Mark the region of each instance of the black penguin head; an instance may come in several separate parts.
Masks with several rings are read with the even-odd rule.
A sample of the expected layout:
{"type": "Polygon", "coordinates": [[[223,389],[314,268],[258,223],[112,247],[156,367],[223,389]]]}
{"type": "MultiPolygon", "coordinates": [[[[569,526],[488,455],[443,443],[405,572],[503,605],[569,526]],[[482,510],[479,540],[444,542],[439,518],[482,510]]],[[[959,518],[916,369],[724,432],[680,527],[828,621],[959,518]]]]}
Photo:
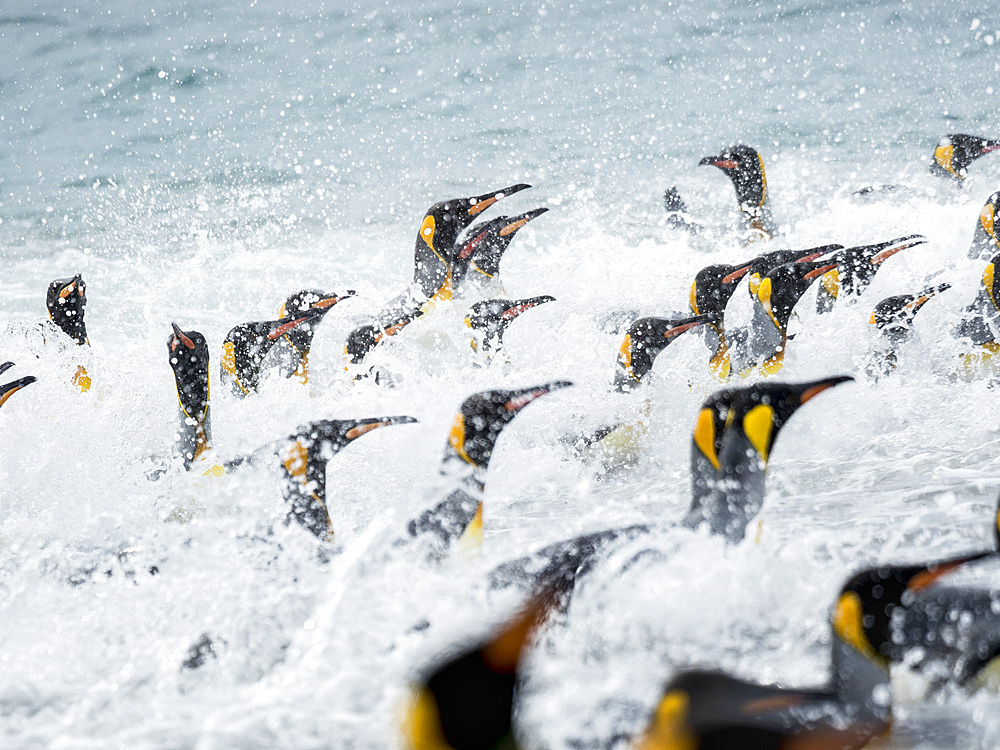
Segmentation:
{"type": "Polygon", "coordinates": [[[831,252],[842,249],[843,245],[835,244],[831,244],[823,246],[800,250],[782,250],[772,251],[758,256],[749,262],[749,268],[747,273],[749,294],[755,298],[762,277],[772,269],[788,263],[803,263],[817,260],[831,252]]]}
{"type": "Polygon", "coordinates": [[[823,261],[788,263],[771,269],[758,285],[756,300],[762,307],[771,321],[782,333],[786,332],[788,322],[796,304],[813,282],[827,272],[837,268],[837,264],[823,261]]]}
{"type": "Polygon", "coordinates": [[[333,532],[327,504],[326,487],[326,462],[352,441],[379,428],[399,424],[415,423],[416,419],[406,416],[392,416],[352,420],[325,420],[314,422],[299,428],[296,434],[290,436],[280,455],[285,474],[284,498],[289,505],[289,518],[297,522],[322,540],[327,541],[332,539],[333,532]]]}
{"type": "Polygon", "coordinates": [[[501,216],[472,228],[467,237],[455,250],[456,272],[460,266],[464,272],[472,271],[491,277],[498,273],[501,259],[519,229],[535,218],[548,211],[545,207],[526,212],[513,217],[501,216]]]}
{"type": "Polygon", "coordinates": [[[511,390],[497,390],[478,393],[466,399],[455,416],[445,450],[444,461],[446,465],[456,462],[473,467],[477,473],[485,471],[488,466],[495,444],[502,431],[528,404],[550,392],[572,385],[569,381],[557,381],[533,387],[511,390]]]}
{"type": "Polygon", "coordinates": [[[352,290],[346,290],[343,294],[327,293],[312,288],[294,293],[288,297],[279,310],[279,318],[294,318],[310,311],[317,310],[327,311],[339,302],[355,296],[356,292],[352,290]]]}
{"type": "MultiPolygon", "coordinates": [[[[33,376],[26,376],[5,384],[0,384],[0,407],[15,393],[27,385],[38,380],[33,376]]],[[[13,362],[0,363],[0,375],[15,365],[13,362]]]]}
{"type": "Polygon", "coordinates": [[[348,290],[343,294],[328,294],[318,290],[304,290],[290,295],[279,310],[279,319],[286,322],[273,326],[267,335],[267,339],[275,339],[284,336],[300,354],[308,354],[315,331],[315,325],[339,302],[355,295],[354,290],[348,290]]]}
{"type": "Polygon", "coordinates": [[[917,313],[933,296],[950,288],[951,284],[944,283],[927,288],[916,294],[898,295],[886,298],[877,304],[870,318],[870,324],[876,327],[880,332],[889,333],[909,330],[917,313]]]}
{"type": "Polygon", "coordinates": [[[403,722],[404,746],[416,750],[516,750],[518,746],[513,735],[512,716],[518,669],[534,632],[546,617],[557,598],[552,593],[544,592],[534,598],[521,613],[508,622],[491,638],[439,664],[418,682],[403,722]]]}
{"type": "Polygon", "coordinates": [[[697,273],[690,290],[689,303],[693,315],[711,315],[718,319],[720,327],[726,307],[740,281],[750,270],[750,264],[744,263],[735,265],[715,264],[703,268],[697,273]]]}
{"type": "Polygon", "coordinates": [[[519,184],[477,196],[453,199],[436,203],[428,209],[419,227],[414,250],[414,283],[419,284],[422,292],[429,297],[438,293],[447,283],[454,259],[456,241],[460,233],[471,224],[478,215],[502,198],[530,187],[526,184],[519,184]]]}
{"type": "Polygon", "coordinates": [[[46,304],[51,320],[79,345],[88,344],[84,314],[86,303],[86,286],[81,275],[77,274],[74,278],[58,279],[49,284],[46,297],[46,304]]]}
{"type": "Polygon", "coordinates": [[[763,160],[756,150],[748,146],[740,144],[731,147],[719,155],[706,157],[700,160],[699,164],[715,166],[723,171],[733,183],[739,203],[748,210],[763,208],[767,198],[767,185],[763,160]]]}
{"type": "Polygon", "coordinates": [[[832,622],[834,636],[841,644],[846,644],[875,664],[886,670],[896,651],[892,637],[892,620],[895,609],[910,605],[915,595],[934,584],[937,580],[966,564],[996,554],[996,550],[987,550],[949,559],[917,565],[890,565],[875,567],[854,575],[843,587],[834,608],[832,622]]]}
{"type": "Polygon", "coordinates": [[[983,155],[1000,149],[1000,141],[964,134],[951,134],[941,138],[936,146],[931,167],[932,172],[960,181],[965,179],[969,165],[976,159],[983,155]]]}
{"type": "Polygon", "coordinates": [[[171,323],[174,332],[168,337],[169,362],[174,373],[180,406],[188,418],[198,420],[207,412],[209,401],[209,351],[205,337],[197,331],[182,331],[175,323],[171,323]]]}
{"type": "Polygon", "coordinates": [[[683,332],[719,320],[713,315],[701,315],[686,318],[676,319],[657,317],[649,317],[637,319],[629,327],[619,351],[618,362],[620,369],[616,371],[616,385],[620,390],[624,390],[638,383],[653,367],[655,358],[683,332]]]}
{"type": "Polygon", "coordinates": [[[760,383],[743,388],[725,389],[716,392],[705,401],[697,417],[693,433],[692,458],[706,462],[718,473],[733,473],[734,466],[726,467],[723,462],[728,456],[740,462],[741,450],[729,452],[725,449],[730,435],[738,437],[741,444],[750,446],[753,451],[742,450],[742,462],[753,460],[766,465],[775,440],[780,430],[800,407],[819,394],[839,384],[854,380],[849,376],[834,376],[823,379],[798,383],[760,383]]]}
{"type": "Polygon", "coordinates": [[[555,300],[553,296],[542,295],[535,297],[515,300],[499,298],[480,301],[472,306],[466,316],[465,322],[468,327],[481,332],[485,348],[498,348],[502,343],[502,336],[508,325],[523,313],[535,307],[555,300]]]}

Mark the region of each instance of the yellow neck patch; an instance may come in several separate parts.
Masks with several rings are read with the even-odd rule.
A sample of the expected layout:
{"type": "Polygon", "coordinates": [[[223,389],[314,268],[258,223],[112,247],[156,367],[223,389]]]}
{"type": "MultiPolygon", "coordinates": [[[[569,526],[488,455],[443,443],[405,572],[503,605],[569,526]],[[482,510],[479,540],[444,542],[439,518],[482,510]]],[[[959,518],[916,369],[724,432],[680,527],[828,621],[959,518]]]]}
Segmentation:
{"type": "Polygon", "coordinates": [[[995,265],[991,263],[986,266],[983,273],[982,282],[994,307],[1000,309],[993,294],[995,271],[995,265]]]}
{"type": "Polygon", "coordinates": [[[440,723],[439,713],[436,701],[432,693],[428,689],[423,688],[413,696],[404,716],[403,727],[403,733],[405,746],[414,750],[452,750],[445,739],[440,723]]]}
{"type": "Polygon", "coordinates": [[[637,380],[633,373],[631,365],[632,363],[632,342],[630,334],[626,334],[619,352],[619,362],[629,376],[633,380],[637,380]]]}
{"type": "Polygon", "coordinates": [[[691,287],[689,297],[689,302],[690,308],[694,315],[700,315],[697,303],[697,281],[693,281],[691,287]]]}
{"type": "Polygon", "coordinates": [[[768,405],[761,404],[751,409],[743,418],[743,430],[749,441],[765,463],[768,461],[770,447],[774,425],[774,409],[768,405]]]}
{"type": "Polygon", "coordinates": [[[456,414],[453,421],[448,440],[450,445],[461,458],[471,465],[476,466],[476,463],[470,458],[465,449],[465,432],[464,415],[460,412],[456,414]]]}
{"type": "Polygon", "coordinates": [[[762,208],[767,198],[767,183],[763,158],[758,154],[762,191],[762,195],[759,205],[762,208]]]}
{"type": "Polygon", "coordinates": [[[939,145],[936,149],[934,155],[935,162],[943,169],[956,177],[963,179],[961,175],[953,168],[952,163],[954,152],[954,146],[950,143],[946,145],[939,145]]]}
{"type": "Polygon", "coordinates": [[[837,299],[839,294],[840,284],[838,269],[835,268],[822,275],[821,282],[824,288],[832,298],[837,299]]]}
{"type": "Polygon", "coordinates": [[[783,328],[776,318],[773,312],[771,302],[771,296],[772,288],[770,278],[763,278],[759,283],[757,290],[757,297],[768,316],[776,327],[783,332],[783,328]]]}
{"type": "Polygon", "coordinates": [[[716,470],[720,470],[720,463],[715,448],[715,428],[712,408],[705,408],[700,411],[695,424],[693,439],[697,448],[712,464],[716,470]]]}
{"type": "Polygon", "coordinates": [[[863,625],[863,607],[859,595],[853,592],[846,592],[841,595],[836,605],[833,617],[833,627],[836,634],[842,641],[849,644],[869,660],[881,666],[885,666],[885,659],[877,654],[864,632],[863,625]]]}
{"type": "Polygon", "coordinates": [[[980,215],[980,222],[982,227],[987,234],[996,241],[998,239],[995,233],[995,228],[994,224],[995,220],[995,211],[993,203],[987,203],[983,208],[980,215]]]}
{"type": "Polygon", "coordinates": [[[457,548],[460,553],[466,554],[478,552],[482,548],[483,530],[483,503],[479,502],[475,514],[459,539],[457,544],[457,548]]]}
{"type": "Polygon", "coordinates": [[[698,750],[698,741],[686,722],[690,706],[690,697],[682,690],[670,690],[659,702],[651,724],[644,736],[636,746],[636,750],[698,750]]]}

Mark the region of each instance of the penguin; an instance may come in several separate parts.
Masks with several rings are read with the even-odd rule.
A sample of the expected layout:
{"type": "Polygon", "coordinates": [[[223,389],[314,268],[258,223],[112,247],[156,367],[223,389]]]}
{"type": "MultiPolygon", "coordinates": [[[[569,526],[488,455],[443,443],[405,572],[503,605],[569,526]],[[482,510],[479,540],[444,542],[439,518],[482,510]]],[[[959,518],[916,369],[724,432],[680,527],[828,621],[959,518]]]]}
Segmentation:
{"type": "Polygon", "coordinates": [[[726,340],[724,318],[725,310],[740,281],[750,270],[751,264],[746,263],[737,265],[715,264],[703,268],[697,273],[690,290],[689,301],[691,312],[695,315],[703,315],[707,318],[703,329],[705,342],[711,352],[710,368],[715,376],[721,380],[728,379],[729,373],[728,344],[726,340]]]}
{"type": "Polygon", "coordinates": [[[547,208],[542,207],[511,217],[501,216],[484,223],[473,226],[468,232],[466,237],[456,248],[453,264],[452,282],[455,298],[480,299],[499,296],[505,293],[499,277],[500,262],[516,233],[530,221],[547,212],[547,208]]]}
{"type": "Polygon", "coordinates": [[[696,419],[691,448],[692,504],[681,525],[690,528],[706,527],[710,533],[721,536],[733,543],[743,539],[748,523],[758,515],[763,503],[767,465],[776,437],[791,416],[803,405],[819,394],[842,383],[854,380],[849,376],[835,376],[818,380],[799,383],[759,383],[745,388],[725,389],[712,394],[703,404],[696,419]]]}
{"type": "MultiPolygon", "coordinates": [[[[46,306],[50,319],[55,326],[69,337],[79,346],[90,346],[84,316],[86,304],[86,286],[81,274],[72,277],[54,280],[49,284],[46,295],[46,306]]],[[[71,381],[83,392],[88,391],[92,384],[91,379],[83,365],[79,365],[71,381]]]]}
{"type": "Polygon", "coordinates": [[[1000,149],[1000,141],[964,134],[951,134],[942,137],[938,142],[934,152],[930,168],[931,173],[953,180],[961,185],[966,178],[968,168],[974,160],[986,154],[1000,149]]]}
{"type": "Polygon", "coordinates": [[[787,346],[787,327],[795,305],[814,282],[824,274],[837,267],[837,263],[818,260],[814,261],[789,263],[771,269],[761,280],[754,298],[751,321],[747,327],[727,331],[726,336],[730,349],[726,356],[730,357],[732,371],[746,376],[754,372],[764,375],[772,375],[782,368],[787,346]]]}
{"type": "Polygon", "coordinates": [[[749,241],[773,238],[777,233],[777,229],[773,221],[768,200],[767,183],[763,158],[756,150],[746,145],[738,144],[727,149],[719,155],[705,157],[699,161],[699,165],[712,165],[722,170],[733,183],[740,210],[751,232],[749,241]]]}
{"type": "Polygon", "coordinates": [[[877,304],[871,315],[869,322],[876,332],[876,341],[870,350],[865,372],[874,380],[886,375],[895,370],[897,363],[897,352],[912,336],[912,327],[916,315],[928,301],[936,295],[951,288],[951,284],[944,283],[924,289],[916,294],[895,295],[884,299],[877,304]]]}
{"type": "MultiPolygon", "coordinates": [[[[37,378],[34,376],[24,376],[13,381],[4,384],[0,384],[0,408],[15,393],[32,382],[36,382],[37,378]]],[[[13,362],[0,363],[0,374],[2,374],[14,366],[13,362]]]]}
{"type": "Polygon", "coordinates": [[[630,324],[620,347],[617,361],[618,367],[615,371],[613,389],[618,392],[624,393],[633,390],[653,368],[656,357],[681,334],[689,330],[715,322],[715,318],[708,315],[697,315],[683,318],[645,317],[637,319],[630,324]]]}
{"type": "Polygon", "coordinates": [[[832,646],[831,651],[832,675],[828,685],[808,690],[756,684],[719,672],[696,670],[681,672],[668,682],[644,734],[635,745],[636,750],[703,749],[729,747],[751,747],[762,750],[797,747],[836,750],[858,750],[888,728],[891,718],[890,662],[894,647],[894,618],[907,607],[909,600],[940,577],[967,564],[996,553],[992,550],[918,565],[878,566],[853,575],[842,587],[831,616],[832,646]]]}
{"type": "Polygon", "coordinates": [[[258,390],[268,357],[277,343],[281,343],[285,353],[282,370],[285,377],[297,376],[303,383],[308,383],[308,357],[316,326],[337,303],[356,294],[352,289],[342,294],[329,294],[313,290],[305,290],[291,295],[282,306],[278,320],[245,323],[232,328],[225,338],[220,364],[220,377],[222,382],[229,385],[235,395],[241,398],[258,390]]]}
{"type": "Polygon", "coordinates": [[[953,329],[953,334],[956,338],[969,340],[973,346],[973,350],[966,358],[965,367],[970,370],[976,365],[991,359],[1000,349],[998,334],[1000,330],[1000,279],[995,271],[1000,260],[1000,251],[990,259],[984,269],[976,297],[965,309],[963,320],[953,329]]]}
{"type": "Polygon", "coordinates": [[[414,284],[426,300],[436,297],[450,299],[452,291],[451,276],[454,260],[455,245],[461,232],[469,226],[479,214],[503,198],[531,187],[521,183],[473,197],[452,199],[436,203],[428,209],[420,225],[415,243],[414,256],[414,284]]]}
{"type": "MultiPolygon", "coordinates": [[[[398,333],[411,323],[433,310],[437,303],[453,299],[453,275],[459,235],[485,210],[503,198],[529,188],[528,184],[518,184],[478,196],[453,199],[436,203],[428,209],[419,227],[414,250],[414,272],[412,288],[394,298],[378,313],[373,322],[358,327],[349,334],[345,346],[345,359],[349,368],[353,365],[360,365],[371,351],[388,337],[398,333]]],[[[489,266],[490,260],[483,260],[489,266]]]]}
{"type": "Polygon", "coordinates": [[[973,239],[967,256],[973,260],[986,260],[1000,251],[1000,237],[998,233],[1000,229],[997,225],[997,218],[1000,214],[1000,190],[990,196],[980,212],[979,219],[974,231],[973,239]]]}
{"type": "MultiPolygon", "coordinates": [[[[692,477],[690,509],[678,525],[690,529],[704,528],[708,533],[722,537],[727,543],[736,544],[746,536],[746,528],[763,506],[766,471],[778,433],[800,407],[822,392],[854,378],[847,376],[834,376],[818,380],[795,383],[760,383],[752,386],[723,389],[710,396],[699,411],[693,430],[690,456],[692,477]]],[[[531,587],[555,580],[574,580],[592,567],[606,551],[647,535],[659,525],[640,524],[591,532],[548,545],[531,554],[503,563],[492,570],[489,576],[490,588],[531,587]]]]}
{"type": "Polygon", "coordinates": [[[857,297],[867,288],[884,262],[901,251],[925,244],[927,239],[921,235],[909,235],[884,242],[841,249],[825,257],[826,261],[837,261],[837,268],[824,274],[817,301],[817,311],[821,313],[831,310],[834,303],[841,295],[857,297]]]}
{"type": "MultiPolygon", "coordinates": [[[[683,332],[714,322],[714,316],[695,316],[683,318],[645,317],[634,320],[629,326],[620,347],[613,378],[612,391],[625,394],[634,391],[653,368],[656,357],[683,332]]],[[[592,460],[595,449],[607,469],[623,468],[635,461],[634,453],[648,430],[645,418],[651,405],[647,400],[643,415],[637,420],[602,426],[589,434],[568,437],[578,457],[586,461],[592,460]]]]}
{"type": "Polygon", "coordinates": [[[456,414],[445,446],[440,473],[450,489],[444,499],[408,522],[405,535],[398,544],[417,540],[425,544],[431,558],[442,558],[451,548],[478,548],[481,542],[483,523],[483,503],[486,475],[494,447],[502,431],[528,404],[549,393],[573,385],[567,381],[555,381],[537,386],[511,390],[494,390],[476,393],[465,400],[456,414]]]}
{"type": "Polygon", "coordinates": [[[470,341],[471,348],[484,357],[488,364],[502,351],[504,333],[511,322],[530,309],[555,300],[552,296],[542,295],[530,298],[512,300],[501,298],[483,300],[474,304],[468,311],[464,320],[466,326],[474,331],[475,335],[470,341]]]}
{"type": "Polygon", "coordinates": [[[320,420],[299,428],[295,434],[289,436],[277,451],[283,470],[284,479],[283,496],[289,507],[287,522],[294,520],[322,541],[332,541],[334,533],[328,509],[326,490],[326,469],[328,460],[352,441],[379,428],[393,425],[415,423],[417,419],[407,416],[391,416],[354,420],[320,420]]]}
{"type": "Polygon", "coordinates": [[[481,642],[466,648],[431,668],[417,680],[405,710],[402,728],[403,746],[411,750],[484,750],[488,748],[516,750],[520,747],[513,728],[512,717],[518,681],[518,670],[534,634],[545,620],[558,598],[558,592],[542,590],[493,634],[481,642]]]}
{"type": "Polygon", "coordinates": [[[175,438],[185,469],[191,470],[195,462],[211,449],[211,430],[209,388],[209,350],[204,335],[195,331],[182,331],[176,323],[171,323],[173,331],[167,342],[170,364],[174,374],[180,411],[180,427],[175,438]]]}

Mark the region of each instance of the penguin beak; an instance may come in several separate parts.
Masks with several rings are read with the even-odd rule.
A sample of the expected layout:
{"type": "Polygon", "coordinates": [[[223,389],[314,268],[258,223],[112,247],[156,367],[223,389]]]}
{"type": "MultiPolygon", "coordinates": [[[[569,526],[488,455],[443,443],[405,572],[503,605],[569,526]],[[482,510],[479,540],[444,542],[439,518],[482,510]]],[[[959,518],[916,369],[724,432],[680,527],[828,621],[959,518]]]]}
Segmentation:
{"type": "Polygon", "coordinates": [[[925,243],[926,239],[919,235],[902,240],[900,244],[889,247],[879,252],[870,259],[870,264],[874,266],[878,266],[897,253],[903,250],[911,248],[925,243]]]}
{"type": "Polygon", "coordinates": [[[171,351],[176,351],[178,343],[182,343],[190,350],[195,349],[195,343],[188,337],[184,333],[177,324],[172,322],[171,324],[174,334],[174,338],[171,343],[171,351]]]}
{"type": "Polygon", "coordinates": [[[542,296],[527,300],[521,304],[512,306],[499,315],[502,320],[510,320],[530,309],[541,304],[555,300],[555,298],[550,296],[542,296]]]}
{"type": "Polygon", "coordinates": [[[911,577],[906,586],[906,592],[912,594],[919,592],[928,588],[941,578],[966,564],[994,555],[995,551],[991,550],[971,554],[936,564],[927,568],[911,577]]]}
{"type": "Polygon", "coordinates": [[[85,286],[82,279],[82,275],[78,274],[72,278],[70,282],[63,287],[59,292],[59,297],[64,300],[70,296],[79,289],[79,296],[83,297],[85,293],[85,286]]]}
{"type": "Polygon", "coordinates": [[[738,168],[738,163],[725,155],[721,155],[717,156],[713,156],[705,157],[699,161],[699,165],[712,165],[725,171],[734,170],[738,168]]]}
{"type": "Polygon", "coordinates": [[[336,295],[327,297],[316,302],[311,307],[311,309],[323,309],[331,307],[343,300],[349,298],[356,296],[356,292],[353,290],[348,290],[342,295],[336,295]]]}
{"type": "Polygon", "coordinates": [[[728,284],[733,283],[741,279],[750,269],[750,264],[736,270],[722,278],[722,284],[728,284]]]}
{"type": "Polygon", "coordinates": [[[282,324],[274,327],[265,337],[269,340],[277,339],[296,327],[313,319],[320,316],[317,314],[307,314],[302,317],[282,324]]]}
{"type": "Polygon", "coordinates": [[[354,440],[374,430],[384,427],[400,424],[416,423],[418,420],[412,417],[406,416],[400,416],[396,417],[390,417],[367,420],[360,420],[356,422],[354,426],[349,429],[344,433],[344,437],[349,441],[354,440]]]}
{"type": "Polygon", "coordinates": [[[15,393],[27,385],[38,380],[33,376],[26,376],[0,387],[0,407],[15,393]]]}
{"type": "Polygon", "coordinates": [[[807,388],[800,394],[799,398],[800,406],[821,393],[839,384],[846,382],[853,382],[854,378],[850,376],[835,376],[817,382],[807,388]]]}
{"type": "Polygon", "coordinates": [[[838,263],[826,264],[828,265],[821,266],[806,273],[803,277],[804,280],[811,281],[829,271],[837,268],[838,263]]]}
{"type": "Polygon", "coordinates": [[[553,391],[573,385],[568,381],[558,381],[527,390],[518,395],[511,398],[504,405],[504,409],[509,413],[516,413],[535,400],[553,391]]]}
{"type": "Polygon", "coordinates": [[[986,142],[983,146],[981,150],[981,154],[986,154],[1000,149],[1000,141],[991,140],[986,142]]]}
{"type": "Polygon", "coordinates": [[[468,215],[472,217],[476,216],[503,198],[531,187],[529,184],[518,184],[469,199],[469,206],[467,210],[468,215]]]}
{"type": "Polygon", "coordinates": [[[665,331],[663,335],[668,339],[675,337],[688,330],[695,327],[706,324],[712,320],[714,316],[708,315],[703,315],[681,321],[675,326],[665,331]]]}
{"type": "Polygon", "coordinates": [[[538,216],[548,211],[548,208],[542,207],[522,214],[511,219],[509,223],[499,230],[499,236],[511,236],[527,223],[538,216]]]}

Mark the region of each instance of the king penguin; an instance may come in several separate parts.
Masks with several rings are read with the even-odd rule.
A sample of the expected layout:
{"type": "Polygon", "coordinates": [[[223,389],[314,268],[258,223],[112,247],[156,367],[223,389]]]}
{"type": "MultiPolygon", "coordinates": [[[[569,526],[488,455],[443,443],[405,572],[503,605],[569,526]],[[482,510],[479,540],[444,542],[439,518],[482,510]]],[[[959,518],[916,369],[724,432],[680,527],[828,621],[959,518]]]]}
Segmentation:
{"type": "Polygon", "coordinates": [[[530,221],[547,212],[548,208],[539,208],[512,217],[502,216],[472,227],[464,240],[459,243],[455,250],[452,274],[454,297],[458,299],[479,300],[506,295],[500,276],[500,264],[504,254],[518,231],[530,221]]]}
{"type": "Polygon", "coordinates": [[[388,337],[396,334],[415,320],[429,313],[438,302],[451,300],[453,296],[453,273],[459,235],[484,211],[503,198],[529,188],[528,184],[518,184],[470,198],[458,198],[436,203],[427,210],[419,227],[414,249],[414,271],[412,288],[392,300],[379,312],[374,321],[357,328],[349,334],[345,347],[345,356],[349,365],[359,365],[374,348],[388,337]]]}
{"type": "Polygon", "coordinates": [[[972,242],[968,252],[968,258],[975,260],[985,260],[1000,252],[1000,237],[998,233],[997,217],[1000,216],[1000,190],[990,196],[981,211],[975,228],[972,242]]]}
{"type": "Polygon", "coordinates": [[[894,649],[894,617],[909,604],[910,599],[938,578],[966,564],[993,554],[993,550],[918,565],[880,566],[853,575],[843,586],[832,611],[831,679],[827,685],[807,690],[752,683],[720,672],[695,670],[679,673],[666,686],[647,729],[634,750],[711,750],[740,747],[768,750],[797,747],[821,750],[859,750],[888,728],[891,718],[890,660],[894,649]]]}
{"type": "Polygon", "coordinates": [[[932,297],[951,288],[951,284],[943,283],[922,290],[914,294],[895,295],[882,300],[877,304],[870,317],[869,323],[875,329],[876,339],[869,352],[866,373],[875,380],[890,373],[897,368],[897,352],[912,336],[915,316],[932,297]]]}
{"type": "Polygon", "coordinates": [[[180,412],[180,426],[176,436],[177,448],[182,458],[185,469],[191,469],[195,462],[210,450],[211,432],[209,389],[209,351],[205,337],[197,331],[184,331],[175,323],[171,323],[173,330],[167,341],[170,364],[174,374],[180,412]]]}
{"type": "Polygon", "coordinates": [[[445,448],[440,470],[447,492],[445,497],[410,521],[400,544],[415,540],[424,544],[431,558],[442,558],[453,548],[478,548],[482,539],[484,494],[486,475],[496,442],[504,428],[529,404],[547,394],[572,385],[566,381],[555,381],[541,385],[519,389],[486,391],[472,395],[464,401],[454,418],[445,448]]]}
{"type": "Polygon", "coordinates": [[[555,300],[553,296],[542,295],[523,299],[494,298],[480,301],[470,307],[465,318],[465,325],[474,331],[474,337],[469,341],[472,348],[487,364],[493,361],[503,350],[503,336],[508,326],[523,313],[538,306],[555,300]]]}
{"type": "MultiPolygon", "coordinates": [[[[752,386],[719,390],[707,399],[698,413],[693,430],[690,456],[692,480],[690,507],[679,525],[692,529],[702,528],[734,545],[744,539],[747,527],[763,506],[766,472],[777,436],[785,424],[800,407],[824,391],[853,379],[847,376],[836,376],[818,380],[796,383],[760,383],[752,386]]],[[[672,525],[659,523],[648,523],[608,529],[577,536],[543,547],[536,552],[500,565],[490,573],[491,588],[528,587],[553,580],[575,579],[610,548],[646,535],[653,529],[672,525]]]]}
{"type": "Polygon", "coordinates": [[[748,146],[740,144],[727,149],[719,155],[706,157],[700,160],[699,165],[712,165],[723,171],[733,184],[740,210],[748,227],[752,231],[748,240],[771,239],[777,234],[777,229],[773,221],[768,200],[767,182],[763,158],[756,150],[748,146]]]}
{"type": "Polygon", "coordinates": [[[960,184],[966,179],[968,168],[974,160],[984,155],[1000,149],[1000,141],[964,134],[951,134],[942,137],[938,142],[934,152],[930,168],[931,173],[948,178],[960,184]]]}
{"type": "MultiPolygon", "coordinates": [[[[55,326],[69,337],[76,345],[89,347],[89,342],[84,315],[87,301],[86,296],[86,286],[81,274],[72,277],[54,280],[48,286],[46,297],[46,305],[50,319],[55,326]]],[[[86,368],[79,364],[71,382],[83,392],[89,391],[92,383],[86,368]]]]}
{"type": "Polygon", "coordinates": [[[316,326],[337,303],[355,295],[354,290],[348,290],[343,294],[329,294],[314,290],[306,290],[292,294],[282,306],[278,320],[245,323],[232,328],[225,338],[220,365],[220,380],[229,385],[235,395],[241,398],[258,391],[261,379],[269,362],[280,365],[284,377],[296,376],[304,383],[308,383],[308,358],[316,326]],[[283,350],[282,355],[269,361],[268,355],[280,344],[283,350]]]}

